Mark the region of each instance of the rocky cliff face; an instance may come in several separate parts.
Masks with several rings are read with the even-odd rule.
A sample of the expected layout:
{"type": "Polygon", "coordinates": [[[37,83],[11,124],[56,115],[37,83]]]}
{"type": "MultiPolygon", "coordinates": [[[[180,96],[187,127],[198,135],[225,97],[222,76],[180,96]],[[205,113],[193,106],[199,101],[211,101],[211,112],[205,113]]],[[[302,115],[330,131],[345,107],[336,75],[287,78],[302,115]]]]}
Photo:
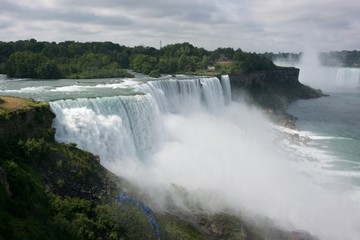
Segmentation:
{"type": "Polygon", "coordinates": [[[240,90],[248,92],[252,99],[261,106],[264,107],[282,111],[286,108],[288,104],[295,100],[300,99],[316,98],[322,96],[322,92],[311,88],[300,83],[298,79],[299,75],[299,69],[291,67],[284,67],[271,71],[266,71],[237,75],[230,75],[230,81],[234,95],[237,95],[240,90]]]}
{"type": "Polygon", "coordinates": [[[235,89],[238,88],[242,88],[249,89],[255,86],[259,86],[264,87],[271,82],[286,83],[290,82],[300,84],[298,80],[299,73],[299,69],[291,67],[285,68],[278,68],[277,70],[267,71],[262,71],[248,74],[232,75],[230,76],[230,80],[232,85],[235,89]]]}
{"type": "Polygon", "coordinates": [[[299,69],[291,67],[283,67],[270,71],[264,71],[247,74],[233,75],[229,76],[232,89],[233,99],[244,95],[246,100],[265,109],[270,113],[275,113],[271,115],[276,121],[280,121],[285,125],[293,127],[295,118],[292,116],[286,113],[287,106],[292,102],[299,99],[303,99],[316,98],[322,96],[321,90],[316,90],[302,84],[298,81],[299,73],[299,69]]]}

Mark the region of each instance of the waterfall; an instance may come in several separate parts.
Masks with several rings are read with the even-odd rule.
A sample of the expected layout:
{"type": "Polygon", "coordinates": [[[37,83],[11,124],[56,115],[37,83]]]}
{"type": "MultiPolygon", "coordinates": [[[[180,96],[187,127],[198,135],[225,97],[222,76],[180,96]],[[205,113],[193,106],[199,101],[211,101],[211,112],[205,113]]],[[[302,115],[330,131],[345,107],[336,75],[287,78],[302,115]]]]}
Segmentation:
{"type": "MultiPolygon", "coordinates": [[[[321,159],[314,158],[305,151],[305,158],[293,152],[289,153],[280,149],[276,142],[289,140],[279,138],[270,127],[268,121],[261,112],[251,108],[240,102],[233,102],[226,107],[226,102],[231,100],[228,77],[223,75],[221,83],[216,77],[195,77],[183,79],[178,78],[148,81],[136,86],[139,94],[130,96],[68,99],[51,102],[50,105],[56,116],[53,124],[56,129],[56,141],[68,143],[73,142],[79,147],[100,156],[101,164],[111,171],[132,183],[143,193],[149,196],[152,206],[164,210],[175,205],[181,209],[193,211],[199,209],[220,212],[224,209],[249,216],[259,216],[285,229],[302,229],[320,236],[320,239],[358,239],[360,216],[359,191],[354,191],[346,185],[346,189],[340,189],[341,185],[324,170],[321,159]]],[[[299,148],[306,150],[307,146],[299,143],[299,148]]],[[[330,72],[334,77],[335,68],[330,72]]]]}
{"type": "Polygon", "coordinates": [[[356,87],[360,85],[360,69],[358,68],[338,68],[337,70],[336,77],[336,81],[337,85],[347,87],[356,87]]]}
{"type": "Polygon", "coordinates": [[[150,95],[137,95],[133,96],[129,96],[107,97],[91,99],[62,100],[49,103],[56,116],[53,124],[56,129],[56,139],[60,142],[74,142],[81,148],[98,155],[107,161],[114,161],[127,158],[136,159],[141,159],[154,150],[162,140],[162,127],[158,108],[153,99],[150,95]]]}
{"type": "Polygon", "coordinates": [[[231,98],[231,90],[230,79],[228,75],[222,75],[221,78],[221,84],[223,89],[224,95],[225,104],[229,104],[230,103],[232,99],[231,98]]]}
{"type": "MultiPolygon", "coordinates": [[[[204,106],[211,111],[225,107],[223,92],[219,79],[212,77],[200,77],[188,79],[170,79],[149,81],[137,87],[140,92],[147,93],[130,96],[120,96],[110,97],[69,99],[50,102],[51,107],[56,116],[53,124],[56,129],[56,136],[57,141],[66,143],[73,142],[83,149],[99,155],[104,164],[120,160],[133,159],[142,160],[155,151],[164,139],[162,118],[161,114],[182,112],[188,108],[196,106],[204,106]]],[[[227,90],[223,91],[228,94],[227,90]]]]}
{"type": "Polygon", "coordinates": [[[336,91],[340,89],[353,88],[360,86],[360,68],[329,67],[309,66],[303,66],[305,67],[300,66],[300,72],[299,79],[302,83],[310,86],[314,88],[319,88],[326,91],[336,91]]]}
{"type": "Polygon", "coordinates": [[[222,85],[216,77],[205,78],[205,77],[200,78],[186,79],[171,79],[151,81],[139,86],[139,90],[148,93],[153,96],[161,112],[167,112],[176,113],[184,111],[190,106],[199,105],[204,104],[211,111],[222,108],[224,104],[224,93],[226,93],[226,98],[229,99],[228,93],[231,95],[229,83],[225,83],[222,85]],[[226,88],[226,90],[222,90],[226,88]]]}
{"type": "Polygon", "coordinates": [[[224,105],[224,97],[222,87],[219,81],[215,81],[213,80],[218,78],[205,78],[200,80],[201,82],[202,88],[204,89],[203,94],[203,98],[207,106],[210,110],[215,111],[222,108],[224,105]]]}
{"type": "Polygon", "coordinates": [[[156,100],[162,100],[157,104],[165,107],[163,112],[170,112],[174,113],[182,111],[186,104],[192,101],[199,103],[201,95],[201,90],[200,85],[198,79],[188,79],[184,80],[172,79],[166,80],[150,81],[146,84],[153,88],[157,89],[157,92],[150,92],[156,100]],[[159,98],[157,93],[159,93],[164,97],[159,98]],[[155,93],[155,95],[152,94],[155,93]]]}

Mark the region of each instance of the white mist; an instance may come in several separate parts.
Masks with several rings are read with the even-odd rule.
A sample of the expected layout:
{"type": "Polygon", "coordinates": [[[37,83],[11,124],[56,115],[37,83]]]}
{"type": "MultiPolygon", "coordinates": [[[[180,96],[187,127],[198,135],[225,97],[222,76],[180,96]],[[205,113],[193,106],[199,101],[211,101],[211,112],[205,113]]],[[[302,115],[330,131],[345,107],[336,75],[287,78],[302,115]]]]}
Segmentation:
{"type": "Polygon", "coordinates": [[[320,89],[326,92],[343,91],[350,91],[356,88],[360,87],[360,68],[338,67],[340,66],[335,67],[325,66],[321,65],[319,57],[319,53],[314,49],[310,48],[306,48],[302,55],[299,63],[294,63],[291,59],[279,61],[274,60],[276,64],[280,66],[292,66],[296,67],[300,69],[299,80],[302,83],[316,89],[320,89]]]}
{"type": "Polygon", "coordinates": [[[175,194],[171,199],[176,199],[178,206],[188,209],[199,205],[205,209],[214,211],[226,209],[252,216],[263,216],[272,219],[274,223],[291,230],[300,229],[308,231],[324,239],[356,239],[360,234],[360,216],[359,193],[349,189],[338,188],[333,179],[329,179],[326,175],[322,176],[321,170],[304,172],[300,166],[302,160],[291,159],[275,146],[274,142],[276,137],[270,129],[265,118],[257,111],[248,109],[243,105],[235,103],[225,109],[221,116],[216,116],[203,112],[197,112],[186,116],[170,115],[164,117],[165,129],[168,140],[161,149],[150,158],[146,167],[141,165],[131,170],[113,167],[117,170],[119,174],[126,177],[149,193],[156,202],[164,203],[169,194],[175,194]],[[183,188],[190,192],[191,198],[190,205],[188,197],[181,200],[182,195],[172,189],[175,186],[183,188]]]}
{"type": "MultiPolygon", "coordinates": [[[[139,157],[130,150],[128,157],[118,151],[124,138],[121,128],[124,124],[116,114],[90,113],[77,106],[71,110],[57,108],[57,139],[66,142],[76,142],[83,148],[100,155],[102,164],[115,173],[129,180],[150,196],[154,204],[160,209],[166,209],[169,205],[169,200],[174,205],[185,210],[200,208],[210,211],[224,210],[249,216],[270,218],[278,226],[291,230],[302,229],[323,239],[341,239],[354,240],[360,238],[360,191],[350,186],[346,187],[322,172],[321,168],[305,159],[283,150],[277,142],[279,138],[271,127],[268,120],[256,109],[247,107],[244,103],[231,102],[228,106],[223,106],[215,110],[198,104],[188,104],[186,110],[175,113],[162,113],[156,124],[149,125],[149,127],[160,125],[162,134],[160,143],[154,138],[150,138],[157,147],[152,149],[146,156],[139,157]]],[[[147,115],[140,112],[141,119],[137,119],[139,125],[148,124],[147,115]]],[[[150,108],[145,111],[157,111],[150,108]]]]}

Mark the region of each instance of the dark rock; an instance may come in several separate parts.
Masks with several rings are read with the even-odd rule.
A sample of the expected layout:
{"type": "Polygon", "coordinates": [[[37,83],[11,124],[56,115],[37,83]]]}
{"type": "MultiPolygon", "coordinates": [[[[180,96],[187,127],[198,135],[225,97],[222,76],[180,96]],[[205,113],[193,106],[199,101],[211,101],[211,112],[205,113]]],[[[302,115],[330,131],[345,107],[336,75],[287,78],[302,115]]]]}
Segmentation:
{"type": "Polygon", "coordinates": [[[292,231],[289,235],[288,240],[317,240],[319,239],[315,237],[308,233],[304,231],[292,231]]]}
{"type": "Polygon", "coordinates": [[[300,83],[298,79],[299,73],[299,69],[291,67],[284,67],[269,71],[263,71],[246,74],[233,75],[229,75],[233,99],[235,99],[245,95],[245,100],[262,108],[265,109],[268,114],[275,121],[286,127],[294,128],[296,118],[287,113],[286,110],[289,104],[299,99],[304,99],[317,98],[323,96],[322,90],[316,90],[300,83]]]}
{"type": "Polygon", "coordinates": [[[278,68],[277,70],[256,72],[248,74],[230,75],[230,83],[233,91],[233,95],[237,95],[239,90],[245,90],[252,97],[254,101],[262,107],[273,110],[276,112],[285,110],[288,104],[298,99],[303,99],[314,98],[322,96],[322,92],[311,88],[300,83],[298,79],[299,73],[299,69],[291,67],[287,68],[278,68]]]}
{"type": "Polygon", "coordinates": [[[11,191],[10,193],[9,185],[7,179],[6,173],[5,170],[0,167],[0,185],[1,183],[4,187],[7,194],[11,196],[11,191]]]}
{"type": "Polygon", "coordinates": [[[204,226],[210,233],[215,239],[228,239],[251,240],[258,240],[263,239],[241,219],[235,216],[222,213],[217,214],[211,214],[213,215],[206,214],[202,214],[199,218],[198,222],[200,226],[204,226]]]}

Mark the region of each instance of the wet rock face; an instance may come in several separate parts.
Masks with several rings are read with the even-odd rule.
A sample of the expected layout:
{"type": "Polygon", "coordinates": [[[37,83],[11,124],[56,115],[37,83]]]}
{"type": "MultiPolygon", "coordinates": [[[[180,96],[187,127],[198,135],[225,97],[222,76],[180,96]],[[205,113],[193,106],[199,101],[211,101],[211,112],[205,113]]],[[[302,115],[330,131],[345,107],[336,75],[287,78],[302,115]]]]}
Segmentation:
{"type": "Polygon", "coordinates": [[[302,231],[294,231],[289,234],[288,240],[317,240],[319,239],[315,237],[306,232],[302,231]]]}
{"type": "Polygon", "coordinates": [[[261,71],[248,74],[230,75],[230,82],[233,96],[239,95],[243,91],[247,92],[251,96],[252,100],[260,106],[266,109],[270,109],[275,112],[284,111],[289,104],[294,101],[300,99],[316,98],[322,96],[322,93],[317,90],[311,88],[300,83],[298,79],[300,69],[288,67],[290,68],[281,68],[271,71],[261,71]]]}
{"type": "Polygon", "coordinates": [[[9,185],[7,179],[6,173],[0,166],[0,184],[2,184],[4,186],[5,190],[8,195],[11,195],[10,188],[9,190],[9,185]]]}
{"type": "Polygon", "coordinates": [[[230,215],[221,213],[217,214],[211,215],[205,215],[200,216],[199,223],[201,226],[205,227],[210,234],[215,239],[229,239],[250,240],[258,240],[262,239],[253,229],[249,228],[246,223],[245,223],[239,218],[235,216],[230,215]]]}
{"type": "Polygon", "coordinates": [[[271,82],[283,83],[287,83],[292,82],[296,84],[299,84],[298,78],[299,74],[299,69],[295,68],[281,68],[281,69],[270,71],[263,71],[247,74],[231,75],[230,80],[231,86],[235,88],[241,88],[250,89],[254,87],[259,87],[263,88],[267,86],[271,82]]]}
{"type": "Polygon", "coordinates": [[[277,240],[319,240],[318,238],[305,231],[300,230],[294,231],[290,231],[282,230],[272,225],[264,226],[259,228],[259,226],[252,225],[240,218],[235,216],[222,213],[216,214],[204,214],[199,216],[199,220],[198,222],[200,226],[204,227],[209,234],[214,239],[219,239],[228,240],[232,239],[243,240],[262,240],[266,239],[277,240]]]}

